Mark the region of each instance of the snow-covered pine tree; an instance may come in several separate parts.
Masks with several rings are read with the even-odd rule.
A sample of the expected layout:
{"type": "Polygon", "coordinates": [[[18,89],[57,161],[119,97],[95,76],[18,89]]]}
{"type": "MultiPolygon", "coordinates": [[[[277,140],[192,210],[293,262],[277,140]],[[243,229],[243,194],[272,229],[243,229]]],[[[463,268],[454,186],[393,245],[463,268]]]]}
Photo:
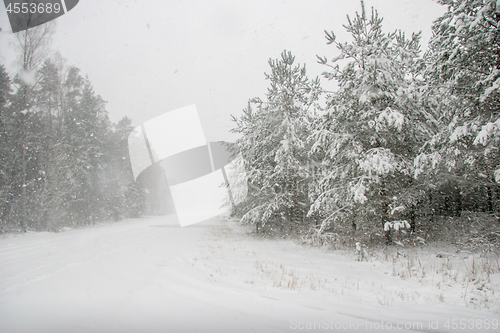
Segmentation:
{"type": "Polygon", "coordinates": [[[0,67],[0,212],[0,228],[3,230],[10,221],[12,203],[10,199],[13,194],[12,191],[12,182],[11,171],[15,163],[15,153],[12,149],[11,142],[12,137],[11,135],[13,124],[10,118],[10,110],[9,106],[12,91],[10,78],[3,64],[0,67]]]}
{"type": "Polygon", "coordinates": [[[338,43],[334,33],[326,32],[327,43],[335,45],[341,53],[330,62],[326,57],[318,57],[320,63],[331,68],[323,76],[337,82],[339,90],[327,96],[327,108],[312,136],[314,143],[312,153],[321,154],[323,159],[322,177],[317,180],[311,195],[312,206],[309,214],[320,213],[323,217],[322,230],[326,229],[332,221],[345,222],[354,229],[362,227],[364,221],[380,230],[390,225],[391,213],[403,209],[411,210],[417,201],[420,192],[413,180],[413,160],[422,144],[431,134],[436,121],[426,105],[421,103],[421,83],[418,76],[420,48],[419,44],[420,34],[413,34],[409,40],[401,31],[385,34],[382,30],[382,19],[374,9],[368,18],[362,1],[362,11],[352,19],[348,16],[348,24],[344,26],[352,36],[352,42],[338,43]]]}
{"type": "Polygon", "coordinates": [[[41,127],[40,116],[36,112],[36,91],[39,83],[38,71],[42,63],[48,56],[48,48],[54,28],[54,24],[51,23],[35,27],[16,34],[17,41],[14,45],[18,51],[18,62],[21,68],[19,72],[14,78],[15,92],[11,97],[11,116],[9,120],[16,130],[10,133],[13,137],[18,134],[18,138],[11,141],[12,149],[20,154],[16,155],[18,169],[12,172],[12,184],[11,191],[13,203],[10,208],[14,208],[11,212],[23,230],[27,230],[28,226],[36,223],[36,214],[29,214],[35,209],[32,204],[36,204],[36,196],[38,192],[40,183],[38,180],[39,176],[37,173],[41,148],[41,127]],[[18,195],[16,187],[20,189],[18,195]]]}
{"type": "Polygon", "coordinates": [[[55,231],[69,222],[69,204],[71,196],[77,184],[73,181],[74,161],[71,156],[71,147],[67,144],[64,134],[62,116],[65,102],[62,83],[63,79],[64,66],[51,59],[47,59],[39,71],[39,88],[37,92],[36,106],[44,127],[42,136],[44,142],[39,172],[42,183],[41,189],[37,197],[38,207],[38,228],[55,231]]]}
{"type": "MultiPolygon", "coordinates": [[[[34,82],[17,74],[13,80],[15,91],[10,97],[10,103],[5,120],[8,124],[7,143],[13,153],[14,163],[9,173],[10,183],[9,205],[10,209],[9,219],[12,224],[25,231],[36,227],[38,216],[36,212],[38,204],[37,197],[41,190],[40,167],[42,161],[44,137],[42,116],[38,111],[36,103],[37,97],[38,81],[34,82]]],[[[36,69],[32,69],[30,76],[38,78],[36,69]]]]}
{"type": "Polygon", "coordinates": [[[128,153],[128,136],[132,132],[133,128],[131,119],[124,117],[114,124],[108,136],[108,142],[104,148],[105,149],[104,162],[101,168],[100,180],[100,184],[103,196],[105,200],[105,210],[107,217],[117,220],[124,218],[135,217],[139,217],[145,210],[145,192],[135,181],[130,165],[130,161],[128,153]]]}
{"type": "Polygon", "coordinates": [[[245,167],[250,189],[246,200],[242,205],[242,222],[259,224],[271,231],[279,229],[282,233],[297,228],[303,222],[308,209],[308,185],[309,178],[307,138],[309,134],[309,121],[314,112],[321,89],[318,78],[312,81],[307,78],[305,66],[295,65],[295,57],[289,52],[283,51],[280,59],[268,61],[272,72],[265,75],[270,84],[265,101],[255,98],[250,101],[242,116],[234,119],[236,126],[232,131],[243,135],[236,142],[245,161],[245,167]]]}
{"type": "Polygon", "coordinates": [[[66,142],[71,148],[70,156],[73,161],[73,180],[77,185],[72,193],[71,216],[78,223],[92,223],[105,217],[104,207],[105,203],[101,189],[101,180],[102,168],[105,163],[105,148],[109,140],[108,136],[110,129],[110,124],[104,102],[101,97],[95,94],[89,80],[81,77],[77,68],[71,68],[65,84],[66,96],[66,105],[63,134],[66,142]]]}
{"type": "Polygon", "coordinates": [[[429,85],[429,96],[434,97],[441,112],[442,126],[441,131],[429,141],[415,161],[417,175],[427,175],[429,179],[435,180],[452,178],[458,180],[464,190],[479,186],[485,189],[488,211],[493,209],[493,194],[496,193],[497,202],[499,197],[500,169],[500,5],[497,0],[440,0],[437,2],[448,6],[448,11],[433,24],[433,35],[425,59],[427,63],[426,80],[429,85]]]}

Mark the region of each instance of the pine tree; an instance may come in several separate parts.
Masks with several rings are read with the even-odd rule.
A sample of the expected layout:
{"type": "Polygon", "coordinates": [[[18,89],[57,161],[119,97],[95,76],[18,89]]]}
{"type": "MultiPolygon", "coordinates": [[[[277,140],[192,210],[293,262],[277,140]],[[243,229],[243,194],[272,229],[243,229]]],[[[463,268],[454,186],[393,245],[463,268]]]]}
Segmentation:
{"type": "Polygon", "coordinates": [[[345,27],[352,37],[352,42],[337,43],[334,32],[326,32],[327,43],[335,45],[341,53],[330,62],[326,57],[318,57],[320,63],[331,69],[323,74],[327,79],[335,80],[339,86],[338,90],[327,97],[327,111],[317,123],[312,137],[314,141],[313,152],[322,156],[323,161],[322,176],[316,182],[310,198],[313,202],[310,213],[319,213],[323,216],[322,231],[334,221],[351,226],[355,229],[362,227],[365,221],[371,226],[378,220],[378,226],[387,229],[393,212],[402,209],[413,210],[421,191],[413,181],[413,160],[422,144],[433,132],[436,121],[429,107],[421,102],[423,84],[419,78],[420,34],[413,34],[409,40],[401,31],[385,34],[382,30],[382,19],[374,9],[367,18],[363,2],[362,9],[352,20],[348,15],[348,23],[345,27]]]}
{"type": "Polygon", "coordinates": [[[20,228],[25,231],[29,228],[32,228],[37,223],[36,204],[36,197],[40,190],[41,181],[39,170],[43,149],[43,122],[41,118],[41,114],[37,113],[36,100],[36,85],[31,86],[17,74],[12,81],[16,88],[10,99],[11,101],[6,119],[9,124],[9,131],[7,135],[9,145],[14,157],[13,163],[9,176],[11,185],[9,198],[11,210],[10,215],[11,221],[19,224],[20,228]]]}
{"type": "Polygon", "coordinates": [[[417,173],[435,181],[439,179],[456,179],[464,191],[479,186],[486,188],[489,211],[493,208],[492,195],[493,191],[497,192],[498,201],[498,185],[500,181],[500,156],[498,149],[500,142],[500,9],[496,0],[441,0],[440,3],[448,6],[448,11],[434,23],[430,47],[425,57],[427,63],[426,80],[429,86],[429,96],[437,100],[442,117],[441,131],[425,145],[423,150],[416,160],[417,173]]]}
{"type": "Polygon", "coordinates": [[[21,68],[20,72],[14,77],[13,82],[16,87],[16,91],[12,98],[10,119],[9,120],[16,129],[11,132],[11,149],[20,154],[16,155],[18,170],[12,170],[11,178],[11,208],[16,207],[19,202],[19,207],[13,210],[22,230],[26,231],[28,227],[36,223],[36,214],[29,214],[37,209],[33,206],[34,200],[40,190],[40,177],[38,173],[38,165],[40,161],[42,139],[40,135],[42,129],[41,116],[37,114],[36,101],[39,81],[38,70],[41,65],[48,55],[48,48],[53,30],[53,24],[45,24],[16,34],[17,40],[16,47],[18,51],[19,64],[21,68]],[[16,188],[20,191],[18,195],[16,188]]]}
{"type": "Polygon", "coordinates": [[[296,228],[304,221],[308,206],[307,200],[309,171],[308,166],[308,126],[321,90],[318,79],[311,81],[307,78],[305,66],[294,65],[295,57],[289,52],[284,51],[278,60],[268,60],[272,72],[265,75],[270,84],[265,102],[259,98],[252,99],[241,117],[235,120],[237,126],[232,132],[243,134],[241,138],[236,142],[243,156],[251,190],[244,205],[242,222],[259,223],[271,230],[278,228],[283,232],[296,228]]]}
{"type": "Polygon", "coordinates": [[[128,151],[128,137],[133,129],[131,119],[124,117],[112,126],[112,131],[109,137],[109,143],[106,148],[106,162],[103,171],[103,175],[101,183],[106,200],[106,210],[109,217],[115,220],[123,218],[138,217],[142,215],[145,209],[145,192],[136,184],[132,171],[128,151]]]}
{"type": "Polygon", "coordinates": [[[68,75],[64,84],[65,100],[63,114],[63,129],[62,133],[66,145],[71,148],[68,154],[72,162],[72,169],[71,180],[74,185],[71,197],[70,209],[71,219],[76,223],[93,223],[104,216],[103,208],[104,204],[99,182],[105,146],[108,142],[108,132],[110,125],[107,113],[104,107],[105,103],[100,96],[96,96],[89,81],[80,77],[78,68],[70,68],[68,75]]]}
{"type": "Polygon", "coordinates": [[[11,149],[11,139],[10,134],[12,124],[10,120],[9,110],[10,96],[12,91],[10,78],[4,66],[0,64],[0,211],[2,212],[0,215],[0,228],[3,228],[10,223],[11,201],[9,200],[12,192],[11,189],[12,185],[11,178],[11,171],[14,161],[14,155],[11,149]]]}
{"type": "Polygon", "coordinates": [[[47,59],[39,72],[40,78],[40,88],[38,92],[37,105],[39,112],[43,118],[44,129],[43,134],[44,141],[43,154],[43,160],[40,171],[43,181],[42,190],[37,199],[39,206],[39,224],[41,229],[57,230],[69,220],[67,209],[68,207],[68,198],[75,186],[71,181],[71,172],[73,167],[73,163],[69,156],[69,148],[64,139],[62,128],[61,111],[63,107],[62,84],[62,75],[61,73],[64,69],[60,67],[51,59],[47,59]]]}

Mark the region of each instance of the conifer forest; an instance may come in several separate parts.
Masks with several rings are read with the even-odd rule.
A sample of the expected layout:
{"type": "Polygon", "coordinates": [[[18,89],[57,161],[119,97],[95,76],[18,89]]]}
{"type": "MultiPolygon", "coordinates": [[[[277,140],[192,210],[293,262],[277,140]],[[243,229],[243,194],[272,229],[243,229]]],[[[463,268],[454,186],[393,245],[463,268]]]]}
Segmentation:
{"type": "MultiPolygon", "coordinates": [[[[432,25],[433,35],[426,49],[421,49],[419,32],[409,35],[399,31],[386,31],[377,10],[361,5],[358,11],[347,16],[344,26],[351,38],[338,41],[336,31],[325,30],[325,42],[330,48],[330,54],[316,54],[316,61],[324,67],[323,78],[307,77],[306,64],[297,63],[292,51],[285,50],[278,59],[269,59],[269,69],[262,78],[269,84],[265,96],[251,98],[242,112],[235,111],[233,132],[240,136],[236,142],[243,157],[249,191],[245,201],[232,209],[232,215],[253,226],[256,233],[266,236],[300,236],[314,244],[337,243],[352,246],[358,242],[365,244],[414,244],[446,238],[452,233],[459,233],[464,246],[481,246],[498,251],[500,242],[500,9],[496,0],[438,0],[449,10],[432,25]],[[329,92],[321,86],[325,80],[337,87],[329,92]]],[[[48,24],[17,33],[18,74],[10,78],[4,65],[0,66],[0,225],[2,232],[36,230],[56,231],[65,226],[78,226],[151,214],[154,210],[146,203],[154,193],[134,181],[128,155],[127,138],[133,127],[129,117],[112,124],[108,117],[105,98],[95,92],[89,79],[78,68],[49,48],[53,25],[48,24]]]]}

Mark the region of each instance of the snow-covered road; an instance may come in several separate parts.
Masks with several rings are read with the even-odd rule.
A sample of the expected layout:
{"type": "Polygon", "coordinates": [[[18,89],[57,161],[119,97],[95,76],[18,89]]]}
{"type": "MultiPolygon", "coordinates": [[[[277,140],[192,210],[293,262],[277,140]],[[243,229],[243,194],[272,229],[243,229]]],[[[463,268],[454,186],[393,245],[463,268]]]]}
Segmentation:
{"type": "Polygon", "coordinates": [[[474,310],[460,304],[459,297],[454,301],[451,289],[444,296],[451,301],[439,302],[439,289],[391,276],[383,263],[355,262],[350,258],[337,255],[315,248],[305,248],[288,241],[259,240],[246,234],[245,229],[222,217],[181,229],[172,217],[155,217],[100,225],[57,233],[30,233],[23,235],[11,235],[0,240],[0,332],[238,332],[285,332],[317,330],[327,332],[347,331],[351,332],[412,331],[441,332],[454,331],[445,325],[455,318],[492,323],[500,318],[491,312],[474,310]]]}

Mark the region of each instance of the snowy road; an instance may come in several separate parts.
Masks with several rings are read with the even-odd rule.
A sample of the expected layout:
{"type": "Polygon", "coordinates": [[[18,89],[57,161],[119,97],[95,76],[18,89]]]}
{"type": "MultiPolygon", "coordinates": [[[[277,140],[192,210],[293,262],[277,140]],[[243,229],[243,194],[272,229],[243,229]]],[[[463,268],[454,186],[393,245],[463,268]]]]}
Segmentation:
{"type": "Polygon", "coordinates": [[[357,332],[410,332],[414,331],[437,332],[454,331],[445,327],[447,320],[464,319],[484,322],[500,319],[491,312],[474,310],[460,305],[458,298],[454,305],[452,289],[445,295],[451,302],[437,302],[437,290],[410,280],[404,281],[387,273],[386,267],[379,263],[358,263],[347,257],[338,256],[319,249],[301,247],[291,242],[260,240],[249,236],[234,223],[221,218],[181,229],[170,217],[155,217],[102,225],[56,233],[31,233],[0,238],[0,332],[245,332],[283,332],[316,330],[326,332],[342,331],[357,332]]]}

